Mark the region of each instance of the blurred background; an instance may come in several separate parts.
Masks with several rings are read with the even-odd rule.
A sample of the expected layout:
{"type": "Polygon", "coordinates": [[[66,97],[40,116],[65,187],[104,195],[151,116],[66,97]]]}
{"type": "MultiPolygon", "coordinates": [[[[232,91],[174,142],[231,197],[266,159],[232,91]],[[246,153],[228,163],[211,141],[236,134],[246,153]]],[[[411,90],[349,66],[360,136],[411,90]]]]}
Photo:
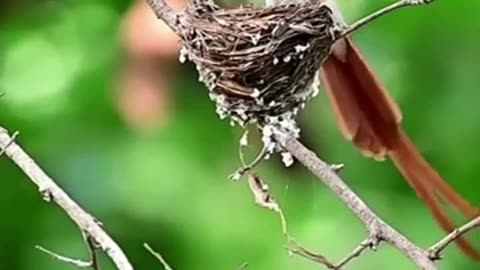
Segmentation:
{"type": "MultiPolygon", "coordinates": [[[[244,262],[250,263],[248,269],[320,269],[319,265],[287,254],[278,218],[275,214],[255,205],[246,183],[229,181],[226,177],[239,166],[237,147],[242,131],[219,119],[203,85],[198,83],[196,73],[191,64],[178,63],[178,41],[175,35],[153,16],[143,0],[25,1],[2,0],[0,8],[0,125],[12,131],[20,131],[18,141],[51,176],[78,202],[101,221],[127,254],[136,269],[161,269],[161,265],[141,246],[145,241],[163,255],[175,270],[202,269],[234,270],[244,262]]],[[[404,9],[371,24],[353,35],[356,42],[403,109],[405,128],[426,157],[450,183],[475,204],[480,204],[480,161],[475,149],[480,143],[480,75],[480,44],[479,1],[456,1],[438,0],[432,6],[404,9]]],[[[302,140],[325,160],[344,163],[346,167],[341,174],[361,197],[387,221],[420,246],[427,247],[444,235],[416,196],[389,161],[377,162],[363,158],[354,147],[343,139],[333,121],[332,112],[325,95],[321,94],[301,113],[302,140]]],[[[3,188],[0,195],[0,270],[75,269],[35,250],[35,245],[41,245],[64,255],[86,259],[88,254],[76,227],[60,209],[43,201],[35,187],[4,155],[0,160],[0,175],[3,188]]],[[[301,166],[285,169],[277,157],[261,164],[259,174],[269,185],[274,196],[281,205],[289,221],[290,233],[306,246],[336,261],[344,256],[366,236],[363,226],[340,201],[301,166]]],[[[414,269],[412,264],[393,248],[383,244],[377,253],[367,252],[345,269],[414,269]]],[[[343,0],[340,4],[348,21],[353,21],[393,1],[343,0]]],[[[478,269],[478,265],[463,256],[451,245],[445,254],[441,269],[478,269]]],[[[113,269],[111,262],[102,255],[102,269],[113,269]]],[[[183,0],[169,0],[178,9],[184,5],[183,0]]],[[[251,155],[260,147],[254,143],[248,150],[251,155]]],[[[470,237],[480,240],[480,232],[470,237]]]]}

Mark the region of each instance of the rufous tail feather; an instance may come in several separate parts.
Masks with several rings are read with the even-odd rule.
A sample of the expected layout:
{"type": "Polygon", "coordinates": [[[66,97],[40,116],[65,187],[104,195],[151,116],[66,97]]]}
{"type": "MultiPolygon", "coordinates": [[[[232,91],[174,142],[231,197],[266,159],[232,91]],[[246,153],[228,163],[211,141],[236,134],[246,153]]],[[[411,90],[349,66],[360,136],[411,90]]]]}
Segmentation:
{"type": "MultiPolygon", "coordinates": [[[[439,224],[445,231],[450,232],[455,229],[455,225],[448,215],[446,210],[442,207],[440,199],[442,199],[457,210],[467,218],[471,219],[480,215],[480,211],[460,196],[429,164],[422,156],[402,129],[401,124],[402,116],[399,108],[391,96],[385,90],[350,39],[346,38],[337,42],[334,47],[331,54],[324,62],[321,69],[321,77],[341,131],[345,138],[352,141],[364,155],[378,159],[382,159],[387,155],[391,157],[395,165],[410,185],[416,192],[418,197],[423,200],[439,224]]],[[[461,236],[456,242],[462,251],[472,259],[480,260],[480,254],[461,236]]]]}

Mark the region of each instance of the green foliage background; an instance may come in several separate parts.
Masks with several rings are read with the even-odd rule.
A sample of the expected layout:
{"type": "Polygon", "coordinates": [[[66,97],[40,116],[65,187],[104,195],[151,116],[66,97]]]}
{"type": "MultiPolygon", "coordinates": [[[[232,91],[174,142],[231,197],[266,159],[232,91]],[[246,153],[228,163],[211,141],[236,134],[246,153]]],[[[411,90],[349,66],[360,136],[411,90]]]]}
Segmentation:
{"type": "MultiPolygon", "coordinates": [[[[317,264],[286,254],[277,215],[255,206],[245,182],[233,183],[225,177],[238,166],[237,146],[241,131],[218,119],[203,87],[196,82],[196,75],[190,65],[183,65],[176,87],[175,110],[165,126],[148,133],[137,133],[127,129],[113,105],[113,81],[121,61],[118,33],[120,20],[130,1],[98,0],[79,1],[23,1],[16,9],[0,12],[0,91],[6,95],[0,98],[0,125],[21,132],[18,141],[78,202],[104,223],[105,227],[124,249],[137,269],[162,269],[156,260],[142,248],[142,243],[149,242],[176,270],[199,269],[233,270],[247,260],[250,269],[320,269],[317,264]]],[[[403,109],[405,128],[428,159],[459,191],[476,204],[480,204],[480,161],[476,149],[480,144],[480,72],[480,24],[478,20],[480,1],[438,0],[431,6],[405,9],[377,21],[354,35],[355,40],[403,109]]],[[[308,145],[326,160],[346,163],[342,176],[384,218],[419,245],[427,247],[443,235],[425,208],[388,161],[380,163],[365,159],[347,142],[342,139],[335,125],[326,97],[322,94],[310,104],[302,115],[303,136],[308,145]]],[[[0,270],[74,269],[35,250],[37,243],[71,257],[87,257],[78,229],[60,209],[42,201],[36,189],[6,157],[0,157],[0,270]]],[[[275,159],[262,164],[260,173],[286,212],[292,234],[306,246],[338,260],[366,236],[362,226],[342,203],[300,166],[287,170],[275,159]]],[[[394,249],[384,245],[376,253],[367,252],[346,269],[414,269],[410,262],[394,249]]],[[[390,1],[340,1],[346,17],[350,22],[384,5],[390,1]]],[[[465,258],[452,246],[447,251],[441,269],[478,269],[478,265],[465,258]]],[[[102,269],[113,269],[109,260],[102,257],[102,269]]]]}

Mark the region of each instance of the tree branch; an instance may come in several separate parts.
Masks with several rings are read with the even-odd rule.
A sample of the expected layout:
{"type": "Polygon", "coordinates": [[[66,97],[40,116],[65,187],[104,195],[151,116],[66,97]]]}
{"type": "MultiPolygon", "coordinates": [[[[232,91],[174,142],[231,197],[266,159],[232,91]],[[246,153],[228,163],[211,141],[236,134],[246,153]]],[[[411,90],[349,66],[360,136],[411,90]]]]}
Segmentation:
{"type": "Polygon", "coordinates": [[[147,0],[147,2],[150,6],[157,17],[158,18],[164,21],[173,31],[177,31],[177,13],[170,7],[166,4],[165,0],[147,0]]]}
{"type": "Polygon", "coordinates": [[[334,192],[355,214],[364,224],[372,238],[378,239],[380,241],[385,241],[395,247],[403,253],[421,269],[426,270],[435,270],[437,268],[426,252],[414,244],[404,236],[385,222],[372,210],[367,206],[359,196],[355,194],[335,172],[331,168],[327,163],[318,158],[316,154],[307,148],[296,139],[289,137],[283,137],[277,133],[276,140],[301,163],[334,192]]]}
{"type": "Polygon", "coordinates": [[[376,248],[378,244],[378,238],[369,236],[369,237],[360,243],[355,249],[350,252],[350,254],[345,257],[338,263],[337,263],[333,269],[341,269],[352,260],[355,258],[360,256],[367,248],[376,249],[376,248]]]}
{"type": "Polygon", "coordinates": [[[46,174],[24,150],[20,146],[16,144],[14,140],[4,128],[0,127],[0,150],[13,161],[28,177],[38,188],[43,197],[47,201],[52,201],[62,208],[66,213],[77,225],[81,231],[86,233],[88,237],[94,240],[99,246],[111,259],[119,270],[133,270],[133,268],[123,251],[102,228],[92,216],[83,209],[46,174]]]}
{"type": "Polygon", "coordinates": [[[476,218],[465,224],[457,229],[456,229],[428,249],[428,254],[431,260],[436,260],[441,259],[440,254],[444,249],[458,238],[464,234],[477,227],[480,227],[480,216],[476,218]]]}
{"type": "Polygon", "coordinates": [[[372,13],[348,26],[342,33],[339,38],[342,38],[356,31],[360,28],[367,25],[373,21],[389,13],[401,8],[418,5],[425,5],[434,2],[434,0],[400,0],[396,2],[372,13]]]}

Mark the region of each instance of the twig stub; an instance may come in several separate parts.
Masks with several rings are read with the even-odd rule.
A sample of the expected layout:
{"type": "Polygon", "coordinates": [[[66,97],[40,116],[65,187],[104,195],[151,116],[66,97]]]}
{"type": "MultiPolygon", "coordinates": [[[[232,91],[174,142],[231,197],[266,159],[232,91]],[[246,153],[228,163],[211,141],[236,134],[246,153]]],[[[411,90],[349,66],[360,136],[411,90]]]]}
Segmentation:
{"type": "Polygon", "coordinates": [[[445,248],[463,235],[475,228],[480,227],[480,216],[479,216],[460,227],[456,229],[439,241],[430,247],[427,251],[429,258],[434,261],[441,259],[441,253],[445,248]]]}

